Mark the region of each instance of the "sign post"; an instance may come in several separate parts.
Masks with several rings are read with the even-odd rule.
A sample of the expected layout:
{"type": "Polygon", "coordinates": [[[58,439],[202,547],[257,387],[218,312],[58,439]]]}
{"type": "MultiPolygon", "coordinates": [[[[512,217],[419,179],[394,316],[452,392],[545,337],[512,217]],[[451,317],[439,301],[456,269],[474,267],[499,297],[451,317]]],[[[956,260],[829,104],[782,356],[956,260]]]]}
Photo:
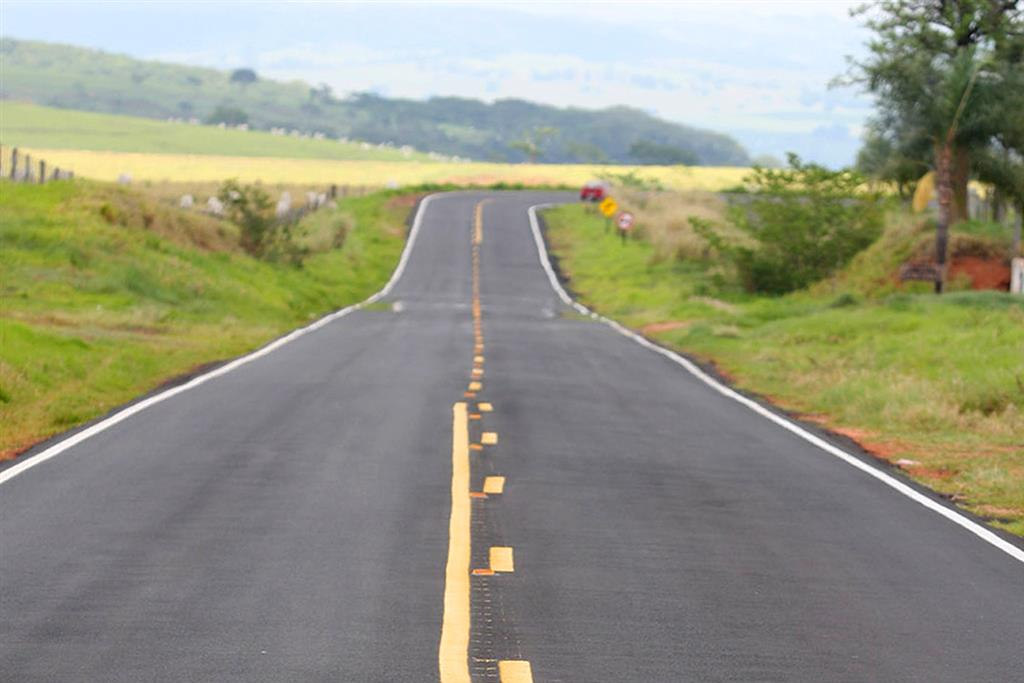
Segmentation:
{"type": "Polygon", "coordinates": [[[626,243],[627,233],[633,228],[635,220],[633,214],[624,210],[617,217],[616,222],[623,245],[626,243]]]}

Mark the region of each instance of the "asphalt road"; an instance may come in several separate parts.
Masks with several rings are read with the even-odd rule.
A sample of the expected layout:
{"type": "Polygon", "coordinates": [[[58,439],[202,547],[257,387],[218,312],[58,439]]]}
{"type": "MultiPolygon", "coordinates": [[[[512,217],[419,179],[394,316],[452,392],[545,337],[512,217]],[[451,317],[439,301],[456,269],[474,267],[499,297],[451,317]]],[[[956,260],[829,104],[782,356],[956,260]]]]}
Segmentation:
{"type": "MultiPolygon", "coordinates": [[[[435,198],[426,209],[406,270],[382,305],[356,311],[213,380],[162,401],[0,485],[0,679],[9,681],[437,681],[440,631],[461,616],[446,607],[456,535],[457,407],[467,405],[469,488],[481,492],[485,476],[505,476],[503,493],[471,498],[471,564],[469,631],[467,667],[474,681],[496,680],[499,662],[527,662],[537,682],[770,681],[1009,681],[1024,679],[1024,563],[700,382],[676,364],[593,320],[566,310],[541,267],[525,210],[532,204],[570,197],[535,193],[459,193],[435,198]],[[475,349],[473,252],[477,252],[482,348],[475,349]],[[491,547],[513,549],[514,571],[503,571],[491,547]],[[481,241],[474,248],[474,210],[483,198],[481,241]]],[[[509,665],[506,682],[524,669],[509,665]]]]}

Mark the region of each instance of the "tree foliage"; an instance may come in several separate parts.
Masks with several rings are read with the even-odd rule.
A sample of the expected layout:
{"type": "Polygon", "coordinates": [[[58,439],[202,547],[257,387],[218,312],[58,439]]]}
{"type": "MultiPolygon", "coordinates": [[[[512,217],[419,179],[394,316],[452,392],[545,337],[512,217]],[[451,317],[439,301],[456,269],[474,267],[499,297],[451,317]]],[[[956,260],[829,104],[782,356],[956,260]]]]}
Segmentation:
{"type": "Polygon", "coordinates": [[[230,78],[230,82],[242,85],[247,85],[255,82],[259,79],[256,73],[252,68],[239,68],[231,72],[230,78]]]}
{"type": "Polygon", "coordinates": [[[630,147],[630,154],[638,163],[646,165],[696,165],[699,161],[697,155],[688,150],[671,145],[654,142],[647,140],[639,140],[630,147]]]}
{"type": "Polygon", "coordinates": [[[249,118],[246,112],[240,108],[227,105],[220,105],[207,117],[206,122],[212,124],[240,125],[248,123],[249,118]]]}
{"type": "Polygon", "coordinates": [[[530,163],[536,163],[541,156],[544,148],[547,142],[558,134],[558,129],[550,126],[538,126],[526,131],[525,131],[520,139],[513,142],[508,146],[512,149],[519,151],[526,155],[530,163]]]}

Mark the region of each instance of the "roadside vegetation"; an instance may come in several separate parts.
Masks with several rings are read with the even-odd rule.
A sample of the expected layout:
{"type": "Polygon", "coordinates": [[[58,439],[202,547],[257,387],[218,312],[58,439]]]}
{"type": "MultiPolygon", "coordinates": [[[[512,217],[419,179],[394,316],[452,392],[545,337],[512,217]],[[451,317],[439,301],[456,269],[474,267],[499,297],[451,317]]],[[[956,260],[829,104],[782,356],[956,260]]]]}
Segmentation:
{"type": "MultiPolygon", "coordinates": [[[[171,378],[207,364],[242,354],[331,310],[359,301],[380,288],[391,274],[404,244],[406,219],[416,195],[387,192],[341,199],[337,208],[322,208],[293,226],[289,242],[302,249],[303,259],[276,258],[269,247],[256,255],[247,253],[243,229],[233,222],[182,209],[141,190],[79,180],[39,186],[0,181],[0,267],[3,304],[0,321],[0,459],[11,457],[36,441],[87,421],[171,378]]],[[[252,188],[235,186],[234,190],[252,193],[252,188]]]]}
{"type": "MultiPolygon", "coordinates": [[[[801,417],[853,438],[869,451],[998,526],[1024,535],[1024,299],[1004,292],[970,290],[975,271],[964,271],[950,278],[950,295],[934,297],[929,283],[899,281],[899,266],[933,245],[934,225],[931,218],[911,215],[897,205],[889,205],[877,240],[811,285],[780,296],[754,292],[733,259],[701,234],[701,225],[718,225],[716,237],[753,248],[757,240],[731,221],[727,196],[705,193],[626,191],[618,199],[637,214],[637,233],[625,245],[592,208],[576,204],[545,211],[548,241],[570,288],[582,302],[664,344],[709,363],[744,390],[759,394],[801,417]]],[[[952,229],[952,262],[992,253],[1001,264],[1009,247],[1011,228],[993,223],[969,222],[952,229]]]]}

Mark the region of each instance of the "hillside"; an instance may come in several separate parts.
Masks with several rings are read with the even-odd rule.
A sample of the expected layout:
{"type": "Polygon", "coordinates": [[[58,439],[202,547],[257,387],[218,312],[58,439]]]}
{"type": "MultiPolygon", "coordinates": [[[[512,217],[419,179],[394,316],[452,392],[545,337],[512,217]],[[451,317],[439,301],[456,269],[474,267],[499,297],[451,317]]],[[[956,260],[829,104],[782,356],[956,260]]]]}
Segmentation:
{"type": "Polygon", "coordinates": [[[68,149],[139,153],[188,154],[305,159],[380,161],[428,161],[426,154],[335,140],[275,135],[265,131],[222,129],[216,126],[190,125],[184,122],[173,123],[134,116],[114,115],[54,108],[22,102],[4,101],[0,124],[0,141],[3,145],[43,149],[68,149]]]}
{"type": "Polygon", "coordinates": [[[245,83],[226,71],[137,60],[130,57],[64,45],[0,38],[4,75],[0,97],[10,100],[25,100],[53,107],[157,118],[246,121],[251,127],[263,130],[279,128],[377,143],[393,142],[426,151],[490,161],[523,161],[527,155],[511,147],[538,128],[550,127],[558,131],[541,145],[539,159],[547,162],[676,163],[741,166],[749,164],[747,152],[731,137],[660,120],[634,108],[619,107],[598,111],[552,107],[519,100],[500,100],[490,104],[462,98],[435,98],[425,101],[391,99],[363,93],[340,99],[328,90],[297,81],[286,83],[260,79],[245,83]]]}

